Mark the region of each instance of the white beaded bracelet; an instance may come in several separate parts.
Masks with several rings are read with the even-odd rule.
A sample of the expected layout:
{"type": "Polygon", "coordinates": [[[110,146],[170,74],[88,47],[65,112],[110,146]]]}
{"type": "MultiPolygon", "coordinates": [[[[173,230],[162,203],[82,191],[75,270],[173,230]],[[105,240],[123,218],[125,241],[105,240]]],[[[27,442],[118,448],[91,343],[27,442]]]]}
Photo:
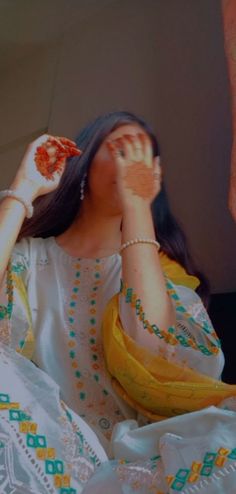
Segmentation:
{"type": "Polygon", "coordinates": [[[13,198],[18,201],[22,203],[25,208],[27,218],[31,218],[33,215],[33,208],[32,204],[26,201],[21,195],[16,192],[18,191],[11,190],[10,189],[6,190],[0,191],[0,200],[1,200],[8,197],[11,198],[13,198]]]}
{"type": "Polygon", "coordinates": [[[156,246],[158,251],[160,250],[160,244],[156,240],[145,238],[137,238],[132,240],[131,240],[121,245],[120,251],[119,251],[120,253],[125,249],[130,246],[140,243],[147,244],[152,244],[156,246]]]}

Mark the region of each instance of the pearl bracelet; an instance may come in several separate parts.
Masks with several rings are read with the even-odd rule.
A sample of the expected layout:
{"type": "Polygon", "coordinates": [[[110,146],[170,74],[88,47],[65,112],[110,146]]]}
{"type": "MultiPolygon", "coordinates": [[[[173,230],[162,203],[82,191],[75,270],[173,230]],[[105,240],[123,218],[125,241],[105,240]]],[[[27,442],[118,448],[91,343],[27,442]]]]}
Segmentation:
{"type": "Polygon", "coordinates": [[[140,243],[147,244],[152,244],[156,246],[158,251],[160,250],[160,244],[156,240],[145,238],[137,238],[132,240],[131,240],[121,245],[120,251],[119,251],[120,253],[125,249],[130,246],[140,243]]]}
{"type": "Polygon", "coordinates": [[[11,190],[10,189],[6,190],[0,191],[0,200],[1,200],[7,197],[12,198],[22,203],[25,209],[27,218],[31,218],[33,215],[33,208],[32,204],[26,201],[21,195],[16,192],[18,191],[11,190]]]}

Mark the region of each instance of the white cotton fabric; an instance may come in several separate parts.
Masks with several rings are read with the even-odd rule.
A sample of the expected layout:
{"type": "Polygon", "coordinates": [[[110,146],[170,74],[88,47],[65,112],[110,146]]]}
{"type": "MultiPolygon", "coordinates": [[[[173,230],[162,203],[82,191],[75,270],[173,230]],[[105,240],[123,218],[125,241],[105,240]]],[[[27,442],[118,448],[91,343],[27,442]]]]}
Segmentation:
{"type": "MultiPolygon", "coordinates": [[[[63,400],[77,413],[81,415],[99,435],[105,444],[110,437],[115,424],[124,419],[135,418],[136,414],[113,391],[105,366],[102,344],[101,331],[102,316],[109,300],[120,290],[121,270],[121,258],[119,254],[100,259],[81,259],[70,257],[58,244],[53,236],[47,239],[35,238],[24,239],[15,246],[12,255],[13,266],[23,280],[27,290],[36,344],[35,353],[32,360],[52,377],[60,387],[63,400]],[[70,324],[70,317],[75,321],[70,324]],[[71,337],[71,331],[76,334],[71,337]],[[76,377],[79,371],[81,377],[76,377]],[[96,292],[96,299],[92,296],[96,292]],[[69,344],[76,344],[71,348],[69,344]]],[[[190,367],[218,379],[222,371],[224,359],[221,350],[218,355],[207,356],[198,351],[179,345],[174,348],[153,335],[154,348],[168,359],[190,367]]],[[[213,330],[206,312],[198,296],[194,291],[182,286],[174,286],[182,303],[198,324],[207,319],[213,330]]],[[[177,313],[177,331],[185,336],[187,332],[193,335],[199,343],[205,344],[214,338],[186,319],[182,313],[177,313]]],[[[11,346],[15,347],[24,336],[27,325],[19,304],[15,303],[12,317],[11,346]]],[[[125,296],[120,296],[120,315],[125,332],[132,333],[131,325],[137,324],[140,331],[145,331],[130,305],[125,300],[125,296]]]]}
{"type": "MultiPolygon", "coordinates": [[[[174,494],[168,488],[166,476],[175,475],[179,468],[190,468],[190,460],[204,454],[205,450],[215,450],[219,447],[236,448],[236,414],[227,410],[212,408],[141,427],[136,413],[114,393],[105,367],[101,335],[101,322],[107,302],[120,290],[121,268],[121,258],[118,254],[102,259],[80,259],[71,257],[58,246],[54,237],[46,239],[25,239],[16,245],[12,254],[12,262],[15,272],[22,279],[27,290],[36,345],[32,364],[3,345],[1,351],[0,374],[0,393],[12,395],[12,401],[21,401],[23,407],[30,410],[41,431],[49,437],[63,461],[80,465],[85,457],[87,475],[80,477],[81,470],[72,469],[72,485],[76,489],[76,494],[80,494],[83,485],[85,494],[111,492],[115,494],[147,494],[155,492],[162,494],[174,494]],[[81,428],[83,438],[91,447],[96,459],[95,464],[80,442],[67,458],[59,417],[65,415],[65,409],[61,408],[60,397],[69,408],[75,427],[81,428]],[[118,463],[121,456],[130,463],[118,463]],[[117,460],[108,463],[108,455],[117,460]]],[[[19,445],[19,439],[10,422],[7,411],[0,410],[0,440],[10,447],[17,479],[23,484],[18,488],[12,487],[8,494],[56,492],[49,474],[45,476],[51,491],[34,472],[36,463],[30,463],[19,445]]],[[[191,322],[181,313],[177,313],[177,333],[192,336],[200,343],[206,345],[215,338],[211,331],[212,327],[203,305],[194,291],[182,286],[174,286],[182,304],[193,318],[191,322]],[[208,321],[209,334],[201,330],[201,324],[208,321]]],[[[153,335],[155,350],[169,359],[216,378],[220,377],[224,361],[223,354],[207,356],[199,351],[179,345],[175,354],[172,347],[153,335]]],[[[11,323],[0,322],[0,339],[15,350],[25,338],[28,328],[28,323],[21,303],[15,298],[11,323]]],[[[211,477],[203,487],[193,486],[195,490],[177,491],[186,494],[197,492],[204,494],[231,493],[230,488],[236,484],[235,462],[227,460],[225,475],[211,477]]],[[[131,325],[137,324],[140,330],[144,330],[124,296],[120,296],[120,318],[125,331],[131,335],[131,325]]],[[[4,459],[4,467],[7,472],[5,485],[10,485],[11,469],[4,459]]],[[[6,294],[2,289],[1,300],[6,302],[6,294]]],[[[1,458],[6,452],[5,446],[0,449],[1,458]]],[[[234,403],[223,405],[234,409],[234,403]]]]}

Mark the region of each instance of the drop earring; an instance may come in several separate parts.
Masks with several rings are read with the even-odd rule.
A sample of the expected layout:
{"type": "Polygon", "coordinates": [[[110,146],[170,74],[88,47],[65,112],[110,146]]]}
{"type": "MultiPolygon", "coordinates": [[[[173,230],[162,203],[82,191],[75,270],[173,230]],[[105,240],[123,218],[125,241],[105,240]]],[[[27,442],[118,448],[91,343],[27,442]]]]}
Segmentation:
{"type": "Polygon", "coordinates": [[[85,172],[82,179],[80,186],[80,198],[82,202],[84,198],[84,192],[86,181],[86,179],[87,173],[85,172]]]}

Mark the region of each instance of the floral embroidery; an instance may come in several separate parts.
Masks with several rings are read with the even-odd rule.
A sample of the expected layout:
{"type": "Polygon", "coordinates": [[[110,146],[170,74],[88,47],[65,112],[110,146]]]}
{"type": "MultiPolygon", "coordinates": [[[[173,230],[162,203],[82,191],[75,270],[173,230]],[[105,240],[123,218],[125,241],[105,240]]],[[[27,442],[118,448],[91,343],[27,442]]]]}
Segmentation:
{"type": "Polygon", "coordinates": [[[175,476],[170,475],[166,477],[166,481],[170,488],[174,491],[181,491],[186,487],[195,484],[203,479],[210,480],[213,474],[219,469],[224,467],[229,460],[236,461],[236,448],[231,449],[223,447],[220,447],[217,452],[206,452],[202,461],[194,461],[191,466],[191,468],[183,468],[179,469],[175,476]]]}
{"type": "Polygon", "coordinates": [[[118,463],[119,464],[115,463],[113,469],[116,473],[121,483],[131,487],[133,491],[140,491],[141,489],[151,494],[167,494],[167,490],[165,488],[163,480],[163,468],[160,456],[156,456],[148,460],[137,461],[132,463],[124,459],[120,459],[118,463]]]}
{"type": "Polygon", "coordinates": [[[85,400],[85,393],[81,390],[84,386],[84,382],[83,382],[81,373],[78,369],[78,364],[76,358],[76,351],[77,343],[76,339],[75,320],[75,309],[77,305],[79,294],[80,284],[80,280],[81,274],[80,270],[81,266],[79,258],[75,265],[75,277],[72,290],[71,299],[69,304],[68,317],[69,328],[68,337],[68,343],[69,355],[74,375],[76,379],[76,387],[79,391],[79,395],[81,400],[85,400]]]}
{"type": "Polygon", "coordinates": [[[176,310],[184,314],[186,319],[198,326],[206,333],[214,337],[215,343],[208,341],[208,347],[202,344],[198,344],[194,336],[178,334],[174,326],[169,327],[167,331],[159,329],[154,323],[152,326],[146,318],[141,302],[141,301],[133,291],[133,289],[128,287],[121,280],[121,287],[120,292],[125,297],[125,301],[130,304],[134,308],[139,319],[143,324],[144,329],[154,334],[167,343],[174,346],[179,344],[185,347],[191,347],[207,356],[219,353],[220,343],[216,334],[212,329],[209,322],[205,319],[201,324],[197,322],[182,304],[172,284],[169,280],[166,280],[167,291],[175,303],[176,310]]]}
{"type": "Polygon", "coordinates": [[[61,417],[61,421],[63,432],[63,440],[65,447],[64,451],[65,457],[68,462],[68,472],[80,480],[83,485],[88,480],[94,472],[95,468],[97,468],[101,463],[97,456],[92,448],[85,439],[82,433],[77,424],[73,420],[70,412],[66,408],[63,402],[61,402],[62,408],[64,409],[66,416],[61,417]],[[79,440],[78,450],[76,450],[76,435],[79,440]],[[73,456],[73,461],[71,464],[71,459],[73,456]]]}
{"type": "MultiPolygon", "coordinates": [[[[99,290],[102,284],[102,273],[103,263],[101,259],[94,259],[92,271],[86,265],[81,267],[83,260],[77,258],[75,266],[74,283],[73,281],[72,292],[68,303],[67,316],[68,323],[67,342],[69,356],[75,379],[75,385],[78,391],[78,396],[81,401],[80,416],[87,419],[92,426],[99,427],[105,436],[109,439],[112,431],[112,422],[103,410],[107,403],[106,399],[109,395],[109,390],[98,386],[96,395],[87,388],[87,379],[92,379],[97,383],[102,382],[101,378],[105,371],[103,364],[103,359],[97,315],[97,301],[99,290]],[[81,369],[79,354],[82,349],[82,345],[89,359],[88,368],[81,369]],[[87,318],[88,328],[86,334],[77,322],[81,314],[87,318]],[[86,293],[81,293],[80,287],[82,283],[86,293]]],[[[117,418],[118,413],[116,409],[115,413],[117,418]]]]}

